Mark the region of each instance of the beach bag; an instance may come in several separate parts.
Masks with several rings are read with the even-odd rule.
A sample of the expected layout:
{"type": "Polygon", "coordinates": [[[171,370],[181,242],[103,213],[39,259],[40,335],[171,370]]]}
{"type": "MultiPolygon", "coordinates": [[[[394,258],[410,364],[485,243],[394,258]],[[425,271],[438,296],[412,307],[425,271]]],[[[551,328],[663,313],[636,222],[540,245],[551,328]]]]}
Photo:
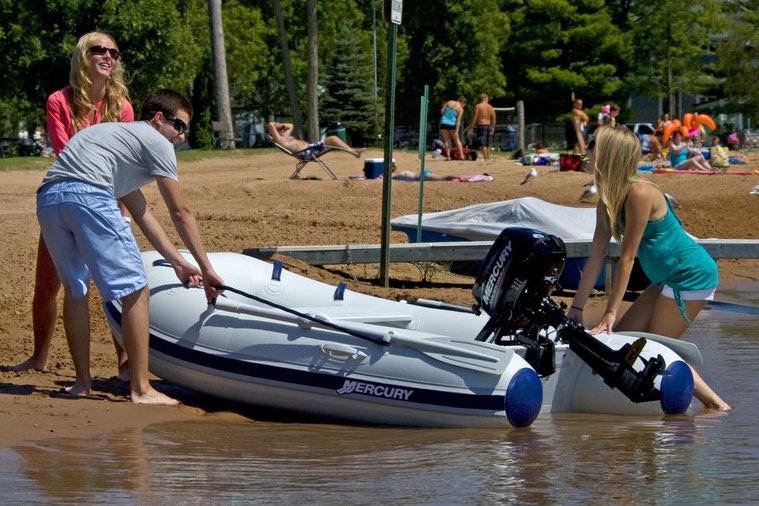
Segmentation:
{"type": "Polygon", "coordinates": [[[559,165],[560,171],[582,171],[582,159],[581,155],[573,154],[560,154],[559,161],[559,165]]]}
{"type": "MultiPolygon", "coordinates": [[[[468,147],[464,146],[463,147],[464,160],[477,160],[477,151],[471,150],[468,147]]],[[[453,160],[462,160],[459,153],[459,150],[454,147],[452,147],[450,151],[450,158],[453,160]]]]}

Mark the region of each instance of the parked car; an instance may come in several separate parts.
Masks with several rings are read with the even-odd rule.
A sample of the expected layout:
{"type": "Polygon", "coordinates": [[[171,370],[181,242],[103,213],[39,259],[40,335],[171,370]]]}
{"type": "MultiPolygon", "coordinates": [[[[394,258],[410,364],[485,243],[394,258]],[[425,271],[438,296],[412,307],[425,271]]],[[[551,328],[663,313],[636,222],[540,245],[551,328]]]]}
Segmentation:
{"type": "Polygon", "coordinates": [[[643,153],[646,154],[651,151],[651,145],[649,140],[649,136],[654,134],[656,128],[650,123],[632,123],[624,125],[629,129],[633,131],[640,141],[643,153]]]}
{"type": "Polygon", "coordinates": [[[624,125],[634,132],[642,142],[645,140],[644,136],[652,135],[654,133],[655,129],[654,125],[650,123],[633,123],[629,124],[624,125]]]}

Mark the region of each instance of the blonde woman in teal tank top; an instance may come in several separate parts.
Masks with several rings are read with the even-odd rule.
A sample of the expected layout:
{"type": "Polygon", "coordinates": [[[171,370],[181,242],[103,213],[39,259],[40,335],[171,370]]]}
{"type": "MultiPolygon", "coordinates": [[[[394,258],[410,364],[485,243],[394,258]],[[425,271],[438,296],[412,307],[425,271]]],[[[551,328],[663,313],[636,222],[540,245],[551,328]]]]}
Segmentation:
{"type": "MultiPolygon", "coordinates": [[[[625,127],[600,127],[587,149],[589,164],[593,171],[599,198],[596,210],[596,225],[590,254],[574,299],[567,316],[571,319],[583,324],[582,310],[600,273],[611,237],[621,241],[622,252],[616,266],[616,272],[605,311],[599,323],[591,330],[591,334],[615,331],[637,331],[653,333],[677,339],[686,331],[690,323],[713,297],[719,281],[716,263],[701,246],[688,236],[664,195],[655,184],[640,177],[636,168],[641,157],[640,143],[636,136],[625,127]],[[618,315],[636,255],[652,283],[619,319],[618,315]]],[[[694,393],[707,409],[724,410],[732,409],[706,383],[691,366],[694,378],[694,393]]]]}

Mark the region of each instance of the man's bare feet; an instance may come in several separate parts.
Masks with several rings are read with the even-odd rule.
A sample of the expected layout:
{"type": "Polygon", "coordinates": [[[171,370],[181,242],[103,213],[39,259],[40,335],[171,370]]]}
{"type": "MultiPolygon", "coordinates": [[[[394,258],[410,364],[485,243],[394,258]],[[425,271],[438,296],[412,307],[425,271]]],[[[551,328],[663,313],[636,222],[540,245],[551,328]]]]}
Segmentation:
{"type": "Polygon", "coordinates": [[[84,397],[89,396],[91,392],[90,393],[91,387],[88,385],[83,385],[77,382],[70,387],[64,389],[64,392],[68,395],[74,397],[84,397]]]}
{"type": "Polygon", "coordinates": [[[134,391],[131,392],[131,398],[132,402],[140,404],[167,405],[178,405],[179,401],[163,394],[150,387],[142,394],[134,391]]]}
{"type": "Polygon", "coordinates": [[[15,365],[8,366],[7,369],[14,372],[22,372],[30,370],[34,370],[42,372],[47,372],[47,368],[46,361],[42,361],[32,356],[25,361],[15,365]]]}
{"type": "Polygon", "coordinates": [[[354,155],[356,158],[360,158],[362,155],[362,153],[367,149],[365,148],[354,148],[353,151],[354,151],[354,155]]]}

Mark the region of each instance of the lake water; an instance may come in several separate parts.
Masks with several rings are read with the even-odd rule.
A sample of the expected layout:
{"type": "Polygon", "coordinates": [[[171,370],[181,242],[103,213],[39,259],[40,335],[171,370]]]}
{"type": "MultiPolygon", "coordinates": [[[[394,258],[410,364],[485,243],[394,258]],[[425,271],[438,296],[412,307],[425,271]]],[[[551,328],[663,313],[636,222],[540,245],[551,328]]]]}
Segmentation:
{"type": "MultiPolygon", "coordinates": [[[[235,416],[212,415],[202,422],[167,423],[89,439],[54,439],[0,450],[0,489],[3,504],[242,504],[257,503],[382,504],[481,504],[504,503],[529,504],[617,503],[628,504],[759,504],[759,394],[755,385],[759,372],[759,315],[727,310],[704,310],[685,337],[700,347],[706,363],[701,373],[735,409],[727,414],[703,414],[695,400],[696,416],[651,419],[582,415],[541,416],[530,428],[521,430],[408,429],[265,421],[235,416]]],[[[755,285],[719,293],[722,299],[759,307],[759,288],[755,285]]]]}

